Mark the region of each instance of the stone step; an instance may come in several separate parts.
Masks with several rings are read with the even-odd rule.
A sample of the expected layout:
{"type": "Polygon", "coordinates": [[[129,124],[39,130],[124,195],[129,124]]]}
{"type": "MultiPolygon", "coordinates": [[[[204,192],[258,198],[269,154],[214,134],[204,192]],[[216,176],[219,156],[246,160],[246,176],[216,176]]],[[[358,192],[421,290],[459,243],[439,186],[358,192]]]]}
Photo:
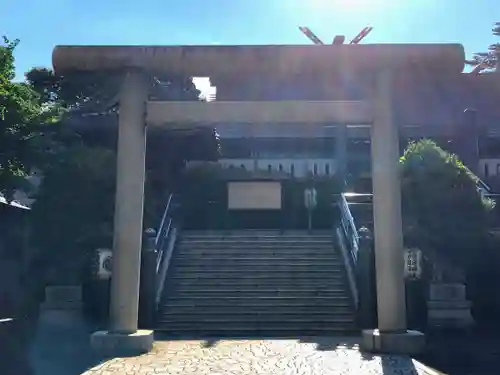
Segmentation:
{"type": "Polygon", "coordinates": [[[281,232],[273,233],[254,233],[248,232],[244,233],[224,232],[220,232],[193,234],[192,232],[183,230],[180,235],[185,238],[286,238],[333,238],[332,229],[329,230],[321,232],[313,232],[310,234],[306,232],[296,232],[298,233],[287,232],[279,233],[281,232]]]}
{"type": "Polygon", "coordinates": [[[296,319],[292,321],[283,321],[285,320],[272,321],[260,320],[262,321],[234,320],[198,320],[180,322],[175,320],[161,319],[158,323],[156,330],[160,331],[165,330],[170,334],[195,333],[201,333],[207,335],[213,335],[236,334],[244,336],[246,334],[268,334],[277,337],[281,335],[286,336],[293,334],[302,336],[319,334],[332,335],[359,332],[353,319],[340,320],[336,319],[323,320],[319,321],[312,320],[296,319]]]}
{"type": "Polygon", "coordinates": [[[171,266],[188,272],[192,269],[194,273],[198,270],[213,270],[219,272],[238,270],[244,272],[247,270],[251,272],[255,271],[266,272],[278,269],[284,272],[288,270],[300,270],[312,272],[324,270],[330,270],[336,272],[343,272],[344,265],[339,262],[298,262],[286,260],[271,262],[259,262],[231,261],[223,261],[217,262],[208,260],[204,262],[201,260],[186,260],[180,261],[176,260],[171,266]]]}
{"type": "Polygon", "coordinates": [[[262,240],[273,239],[271,240],[280,239],[286,240],[289,239],[309,240],[320,239],[333,239],[334,237],[333,231],[326,234],[318,235],[289,234],[278,235],[268,234],[235,234],[227,233],[229,234],[197,235],[193,235],[180,232],[180,238],[185,239],[199,240],[208,239],[241,239],[262,240]]]}
{"type": "Polygon", "coordinates": [[[341,260],[334,257],[327,257],[323,256],[319,257],[311,257],[291,259],[286,257],[281,258],[265,256],[259,257],[252,254],[246,254],[244,255],[230,258],[217,256],[202,257],[183,255],[175,257],[175,265],[193,265],[204,264],[208,265],[215,264],[221,264],[234,266],[241,265],[253,265],[257,266],[272,264],[289,264],[307,266],[325,265],[338,266],[344,266],[344,264],[341,260]]]}
{"type": "Polygon", "coordinates": [[[176,247],[166,281],[162,303],[160,308],[158,329],[169,333],[226,334],[258,333],[289,334],[293,332],[300,334],[332,334],[356,330],[354,309],[345,276],[343,260],[340,253],[334,246],[333,234],[330,230],[318,235],[307,236],[304,232],[284,235],[269,231],[254,231],[220,232],[183,233],[176,247]]]}
{"type": "Polygon", "coordinates": [[[304,243],[295,242],[283,243],[285,242],[268,243],[251,241],[247,242],[236,242],[232,243],[220,241],[222,242],[180,242],[176,244],[176,248],[181,249],[231,249],[229,250],[238,249],[260,249],[264,250],[267,249],[290,250],[290,251],[297,250],[315,251],[322,250],[327,250],[335,252],[335,246],[333,242],[327,243],[320,243],[320,244],[312,242],[304,243]]]}
{"type": "Polygon", "coordinates": [[[216,285],[215,289],[211,289],[209,285],[204,285],[194,286],[188,285],[184,286],[180,285],[174,290],[166,290],[166,295],[172,295],[185,298],[207,297],[214,298],[226,297],[231,298],[244,297],[248,298],[267,297],[293,297],[298,299],[303,298],[329,297],[334,298],[339,301],[345,300],[350,301],[350,297],[349,292],[339,287],[335,288],[330,287],[322,289],[290,289],[278,288],[272,289],[268,287],[264,288],[260,288],[252,286],[242,286],[238,285],[238,289],[232,286],[229,288],[223,285],[216,285]]]}
{"type": "Polygon", "coordinates": [[[306,291],[315,290],[320,291],[324,290],[334,292],[347,291],[344,278],[324,279],[277,279],[270,277],[266,279],[261,278],[256,280],[252,277],[235,279],[203,278],[187,277],[173,277],[168,279],[165,285],[165,290],[169,290],[173,293],[182,290],[189,290],[208,289],[217,290],[223,288],[228,288],[246,290],[251,288],[257,291],[276,290],[292,288],[297,291],[306,291]]]}
{"type": "Polygon", "coordinates": [[[254,323],[269,324],[277,326],[286,324],[287,326],[298,325],[315,325],[327,327],[329,323],[333,325],[340,324],[348,324],[354,322],[354,318],[350,316],[346,315],[333,316],[325,314],[318,314],[305,316],[302,314],[291,314],[287,315],[279,314],[220,314],[212,315],[200,313],[198,314],[184,314],[175,316],[169,315],[160,315],[159,321],[164,324],[167,323],[171,324],[194,323],[202,323],[203,325],[216,324],[228,324],[241,323],[250,324],[254,323]]]}
{"type": "Polygon", "coordinates": [[[332,244],[335,239],[333,238],[327,238],[307,239],[299,238],[277,239],[260,239],[256,238],[254,239],[250,238],[246,239],[232,238],[218,239],[212,238],[214,239],[207,238],[193,239],[179,238],[177,243],[188,244],[210,244],[214,243],[221,244],[233,244],[237,243],[246,244],[290,244],[288,243],[297,244],[321,244],[325,245],[332,244]]]}
{"type": "Polygon", "coordinates": [[[342,285],[347,285],[346,278],[343,273],[338,272],[328,272],[328,275],[321,275],[317,273],[304,273],[300,274],[295,272],[276,272],[270,273],[246,272],[211,272],[213,271],[190,273],[183,273],[175,267],[166,279],[167,285],[181,285],[193,284],[202,285],[206,282],[206,285],[222,285],[238,287],[246,285],[266,286],[279,288],[284,286],[309,288],[321,285],[327,285],[332,287],[342,285]]]}
{"type": "Polygon", "coordinates": [[[222,273],[244,272],[247,273],[263,273],[284,272],[288,273],[327,272],[342,272],[342,267],[338,264],[328,264],[324,265],[318,264],[295,264],[291,261],[286,263],[262,264],[229,264],[225,263],[215,264],[199,264],[195,265],[187,264],[182,265],[176,264],[176,272],[185,273],[213,272],[222,273]]]}
{"type": "Polygon", "coordinates": [[[315,248],[306,246],[250,246],[227,246],[223,245],[219,246],[179,246],[181,245],[175,247],[175,253],[180,256],[184,255],[188,256],[203,253],[215,257],[219,254],[227,256],[232,254],[232,257],[236,257],[240,255],[249,255],[254,254],[259,257],[270,257],[292,255],[290,256],[302,255],[310,257],[327,257],[340,258],[341,253],[332,246],[315,248]]]}
{"type": "Polygon", "coordinates": [[[176,255],[181,256],[194,256],[202,254],[213,257],[237,257],[247,255],[252,255],[260,257],[284,257],[288,256],[295,257],[299,256],[310,257],[330,257],[334,259],[341,259],[341,254],[332,247],[322,248],[310,248],[298,247],[294,248],[286,247],[227,247],[223,246],[213,247],[194,247],[178,246],[175,251],[176,255]]]}
{"type": "Polygon", "coordinates": [[[284,339],[298,339],[301,337],[323,337],[337,336],[350,337],[348,336],[358,337],[360,333],[359,329],[354,324],[350,325],[342,324],[338,326],[326,328],[310,326],[287,326],[273,327],[268,325],[264,325],[251,327],[247,325],[226,325],[224,328],[219,325],[209,325],[205,326],[185,324],[174,326],[169,326],[159,323],[154,332],[171,339],[183,339],[187,337],[215,337],[233,339],[239,338],[246,339],[249,337],[267,337],[275,339],[283,338],[284,339]]]}
{"type": "Polygon", "coordinates": [[[325,239],[296,239],[292,238],[284,240],[285,239],[235,239],[237,238],[231,239],[226,239],[177,239],[177,244],[188,244],[192,245],[207,244],[223,244],[232,245],[236,244],[249,245],[278,245],[282,244],[311,245],[317,245],[330,246],[335,243],[335,239],[331,238],[332,239],[323,238],[325,239]]]}
{"type": "Polygon", "coordinates": [[[262,237],[271,236],[284,237],[291,236],[312,237],[331,236],[331,229],[321,230],[313,230],[310,232],[306,230],[268,230],[254,230],[223,230],[205,231],[183,230],[182,233],[183,236],[195,237],[218,236],[224,237],[231,236],[247,236],[262,237]]]}
{"type": "Polygon", "coordinates": [[[265,254],[259,257],[259,254],[243,254],[239,255],[219,254],[212,255],[203,253],[201,257],[199,254],[179,254],[173,258],[171,265],[178,264],[197,264],[201,263],[206,264],[221,263],[234,265],[241,264],[253,264],[257,265],[274,264],[309,264],[313,266],[316,265],[337,265],[344,266],[344,260],[340,257],[334,257],[320,256],[316,257],[312,256],[304,256],[301,254],[289,255],[281,254],[277,255],[269,254],[265,254]]]}
{"type": "Polygon", "coordinates": [[[294,296],[261,296],[257,297],[251,296],[238,296],[234,297],[230,296],[223,296],[219,297],[207,296],[197,297],[178,295],[172,295],[165,299],[165,305],[178,303],[202,305],[208,305],[223,306],[232,305],[232,306],[252,304],[256,306],[261,305],[267,306],[271,304],[276,304],[276,305],[289,303],[308,304],[313,303],[318,306],[327,305],[333,305],[341,303],[345,301],[336,297],[324,297],[320,296],[306,299],[299,299],[294,296]]]}
{"type": "Polygon", "coordinates": [[[237,260],[242,259],[267,259],[278,262],[287,260],[294,261],[304,261],[327,260],[339,262],[343,262],[342,255],[328,251],[310,251],[298,250],[292,251],[269,250],[263,251],[254,249],[252,250],[231,249],[203,250],[179,249],[174,252],[174,259],[183,259],[187,258],[194,259],[233,259],[237,260]]]}
{"type": "MultiPolygon", "coordinates": [[[[305,278],[309,279],[320,278],[326,278],[324,279],[343,277],[343,273],[338,269],[319,269],[315,268],[297,269],[294,270],[290,268],[284,269],[279,269],[265,270],[261,268],[251,269],[249,273],[245,273],[237,269],[218,270],[210,269],[200,269],[194,270],[188,273],[189,277],[205,276],[227,278],[253,278],[257,279],[262,278],[277,278],[296,279],[305,278]]],[[[169,271],[169,275],[176,276],[186,274],[180,267],[174,267],[169,271]]]]}
{"type": "Polygon", "coordinates": [[[334,243],[333,239],[296,239],[292,238],[286,239],[241,239],[237,238],[217,239],[190,239],[182,238],[178,240],[180,245],[199,245],[197,244],[205,245],[219,245],[223,244],[228,245],[240,245],[253,246],[260,245],[264,246],[277,245],[287,245],[285,244],[300,246],[306,245],[311,246],[321,245],[326,246],[330,245],[334,243]]]}
{"type": "Polygon", "coordinates": [[[301,320],[305,317],[310,320],[320,321],[324,319],[334,319],[342,321],[351,322],[354,315],[351,306],[333,306],[315,307],[311,306],[307,307],[292,307],[280,306],[273,308],[260,308],[250,305],[248,306],[209,306],[191,307],[187,306],[181,307],[172,306],[162,309],[158,316],[158,320],[163,321],[167,320],[180,322],[189,321],[199,321],[222,320],[230,321],[235,320],[258,321],[266,320],[275,321],[301,320]]]}
{"type": "Polygon", "coordinates": [[[255,239],[280,238],[284,239],[291,238],[307,239],[322,238],[333,238],[333,233],[329,229],[329,231],[306,233],[308,232],[278,232],[280,231],[272,232],[261,232],[257,231],[253,232],[249,231],[243,232],[226,231],[193,233],[192,231],[182,231],[180,234],[181,238],[195,239],[216,238],[246,238],[255,239]]]}
{"type": "Polygon", "coordinates": [[[274,314],[301,314],[305,313],[318,314],[352,314],[353,310],[352,305],[349,300],[328,300],[324,303],[317,303],[316,299],[295,299],[281,300],[277,298],[273,300],[259,300],[259,303],[255,303],[249,298],[237,302],[243,302],[236,304],[217,304],[209,303],[198,298],[192,298],[181,301],[177,300],[166,300],[161,309],[161,314],[186,312],[205,315],[214,314],[247,314],[251,313],[274,314]]]}
{"type": "Polygon", "coordinates": [[[244,253],[252,251],[259,251],[264,254],[273,251],[286,253],[288,252],[292,253],[297,252],[297,253],[322,254],[338,254],[339,252],[334,246],[333,244],[317,246],[310,245],[286,244],[255,244],[255,243],[246,245],[241,243],[232,245],[222,243],[217,245],[205,244],[198,244],[194,245],[186,244],[177,244],[175,248],[179,251],[213,251],[211,252],[219,251],[231,251],[235,252],[238,251],[244,253]]]}
{"type": "Polygon", "coordinates": [[[341,288],[347,289],[347,284],[345,278],[341,277],[328,279],[320,278],[306,278],[298,279],[267,277],[256,278],[250,277],[231,278],[217,277],[217,275],[210,277],[198,277],[189,275],[185,276],[181,275],[174,275],[167,279],[165,287],[175,291],[179,286],[186,287],[197,288],[205,286],[209,288],[231,287],[237,289],[247,287],[254,287],[258,289],[279,289],[288,287],[298,290],[306,290],[322,288],[333,290],[341,290],[341,288]]]}

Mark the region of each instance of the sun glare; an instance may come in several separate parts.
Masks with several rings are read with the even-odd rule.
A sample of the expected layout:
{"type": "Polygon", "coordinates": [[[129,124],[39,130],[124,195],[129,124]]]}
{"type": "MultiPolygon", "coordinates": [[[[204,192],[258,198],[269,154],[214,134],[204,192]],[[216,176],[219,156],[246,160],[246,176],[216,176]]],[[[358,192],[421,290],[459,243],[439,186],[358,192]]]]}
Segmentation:
{"type": "Polygon", "coordinates": [[[309,0],[308,4],[310,4],[312,8],[327,10],[335,9],[338,10],[351,11],[356,10],[362,8],[373,8],[382,4],[380,3],[389,3],[390,0],[309,0]]]}

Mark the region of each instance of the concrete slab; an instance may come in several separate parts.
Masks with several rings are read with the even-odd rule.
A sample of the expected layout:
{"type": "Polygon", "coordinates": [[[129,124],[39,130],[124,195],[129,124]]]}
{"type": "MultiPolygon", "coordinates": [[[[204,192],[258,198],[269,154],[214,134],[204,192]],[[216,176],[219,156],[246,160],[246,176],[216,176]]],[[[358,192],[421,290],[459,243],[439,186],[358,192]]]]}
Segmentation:
{"type": "Polygon", "coordinates": [[[366,330],[362,332],[362,349],[367,352],[376,353],[397,354],[414,355],[422,353],[425,348],[425,335],[422,333],[417,331],[409,330],[402,332],[381,332],[377,329],[373,330],[366,330]]]}
{"type": "Polygon", "coordinates": [[[136,355],[146,353],[152,350],[154,340],[153,331],[145,330],[139,330],[130,334],[118,333],[107,331],[97,331],[91,335],[91,347],[97,352],[102,355],[136,355]]]}

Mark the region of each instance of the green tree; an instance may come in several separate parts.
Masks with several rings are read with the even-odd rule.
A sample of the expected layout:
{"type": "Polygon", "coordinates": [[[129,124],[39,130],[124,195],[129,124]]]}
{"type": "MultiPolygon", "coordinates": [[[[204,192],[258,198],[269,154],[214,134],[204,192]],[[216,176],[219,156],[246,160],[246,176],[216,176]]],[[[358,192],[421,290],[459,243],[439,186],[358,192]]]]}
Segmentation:
{"type": "Polygon", "coordinates": [[[0,122],[1,126],[0,133],[0,192],[10,200],[15,190],[26,188],[25,178],[33,166],[38,164],[44,147],[43,126],[53,121],[53,112],[48,108],[42,108],[37,93],[28,84],[13,82],[15,75],[15,70],[13,53],[19,40],[12,41],[4,37],[3,42],[0,46],[0,122]]]}
{"type": "MultiPolygon", "coordinates": [[[[472,60],[466,62],[470,65],[476,65],[481,64],[488,69],[492,69],[496,68],[498,63],[500,59],[500,43],[495,43],[490,45],[487,52],[483,52],[475,53],[472,60]]],[[[494,36],[500,36],[500,22],[495,22],[494,26],[492,30],[494,36]]]]}
{"type": "Polygon", "coordinates": [[[477,256],[476,249],[487,237],[489,226],[489,214],[494,205],[492,201],[483,197],[477,189],[477,177],[472,174],[455,155],[447,152],[438,147],[433,141],[424,140],[409,144],[400,161],[402,177],[402,199],[405,234],[405,241],[407,245],[420,247],[431,256],[437,254],[459,266],[469,266],[477,256]]]}
{"type": "MultiPolygon", "coordinates": [[[[35,68],[26,73],[26,79],[34,89],[38,92],[43,103],[57,103],[68,111],[63,121],[65,129],[70,128],[83,139],[87,145],[116,149],[118,118],[116,114],[119,92],[123,71],[76,72],[61,76],[56,75],[52,70],[43,68],[35,68]]],[[[176,165],[182,164],[180,160],[213,160],[217,159],[219,148],[217,135],[214,129],[190,128],[182,126],[171,126],[177,130],[148,128],[148,163],[159,164],[163,163],[162,169],[168,168],[165,163],[176,165]]],[[[163,76],[161,77],[150,77],[150,91],[149,100],[158,101],[200,101],[200,92],[195,86],[190,77],[174,76],[163,76]]]]}
{"type": "MultiPolygon", "coordinates": [[[[63,76],[58,76],[48,69],[36,68],[26,74],[27,81],[38,94],[40,105],[59,108],[63,114],[57,128],[53,127],[55,141],[43,172],[44,176],[32,209],[33,241],[39,251],[37,269],[52,268],[51,275],[57,274],[66,276],[55,281],[62,282],[82,280],[91,252],[98,247],[111,247],[114,206],[117,132],[118,128],[117,100],[123,72],[106,71],[97,73],[77,72],[63,76]]],[[[211,150],[217,150],[218,143],[206,140],[217,140],[212,129],[170,130],[150,128],[148,132],[148,144],[146,162],[145,211],[145,227],[156,226],[163,210],[166,195],[179,175],[187,158],[196,157],[209,158],[211,150]]],[[[160,80],[151,78],[151,99],[168,100],[198,100],[199,93],[190,80],[172,78],[160,80]]]]}
{"type": "MultiPolygon", "coordinates": [[[[64,75],[57,75],[53,70],[45,68],[32,68],[26,75],[26,79],[33,89],[38,92],[44,103],[57,103],[68,109],[72,110],[73,114],[92,113],[97,114],[111,111],[116,108],[118,94],[124,73],[120,70],[82,71],[71,72],[64,75]]],[[[200,92],[189,77],[169,75],[165,76],[150,76],[150,100],[167,101],[171,100],[182,101],[192,101],[199,100],[200,92]]]]}
{"type": "Polygon", "coordinates": [[[92,251],[99,247],[111,247],[115,186],[115,155],[108,150],[75,145],[54,156],[43,172],[44,176],[35,196],[36,199],[32,207],[31,215],[32,239],[38,253],[36,268],[48,273],[50,278],[57,274],[57,281],[74,281],[82,278],[92,251]]]}

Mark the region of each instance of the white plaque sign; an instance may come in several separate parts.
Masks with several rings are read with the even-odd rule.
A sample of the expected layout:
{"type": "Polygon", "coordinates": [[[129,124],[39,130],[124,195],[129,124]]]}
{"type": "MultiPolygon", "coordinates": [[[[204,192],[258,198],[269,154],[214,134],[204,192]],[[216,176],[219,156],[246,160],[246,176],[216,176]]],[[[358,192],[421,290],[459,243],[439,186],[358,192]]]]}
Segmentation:
{"type": "Polygon", "coordinates": [[[281,209],[282,203],[282,188],[280,182],[268,181],[255,181],[251,182],[228,182],[228,210],[277,210],[281,209]]]}

